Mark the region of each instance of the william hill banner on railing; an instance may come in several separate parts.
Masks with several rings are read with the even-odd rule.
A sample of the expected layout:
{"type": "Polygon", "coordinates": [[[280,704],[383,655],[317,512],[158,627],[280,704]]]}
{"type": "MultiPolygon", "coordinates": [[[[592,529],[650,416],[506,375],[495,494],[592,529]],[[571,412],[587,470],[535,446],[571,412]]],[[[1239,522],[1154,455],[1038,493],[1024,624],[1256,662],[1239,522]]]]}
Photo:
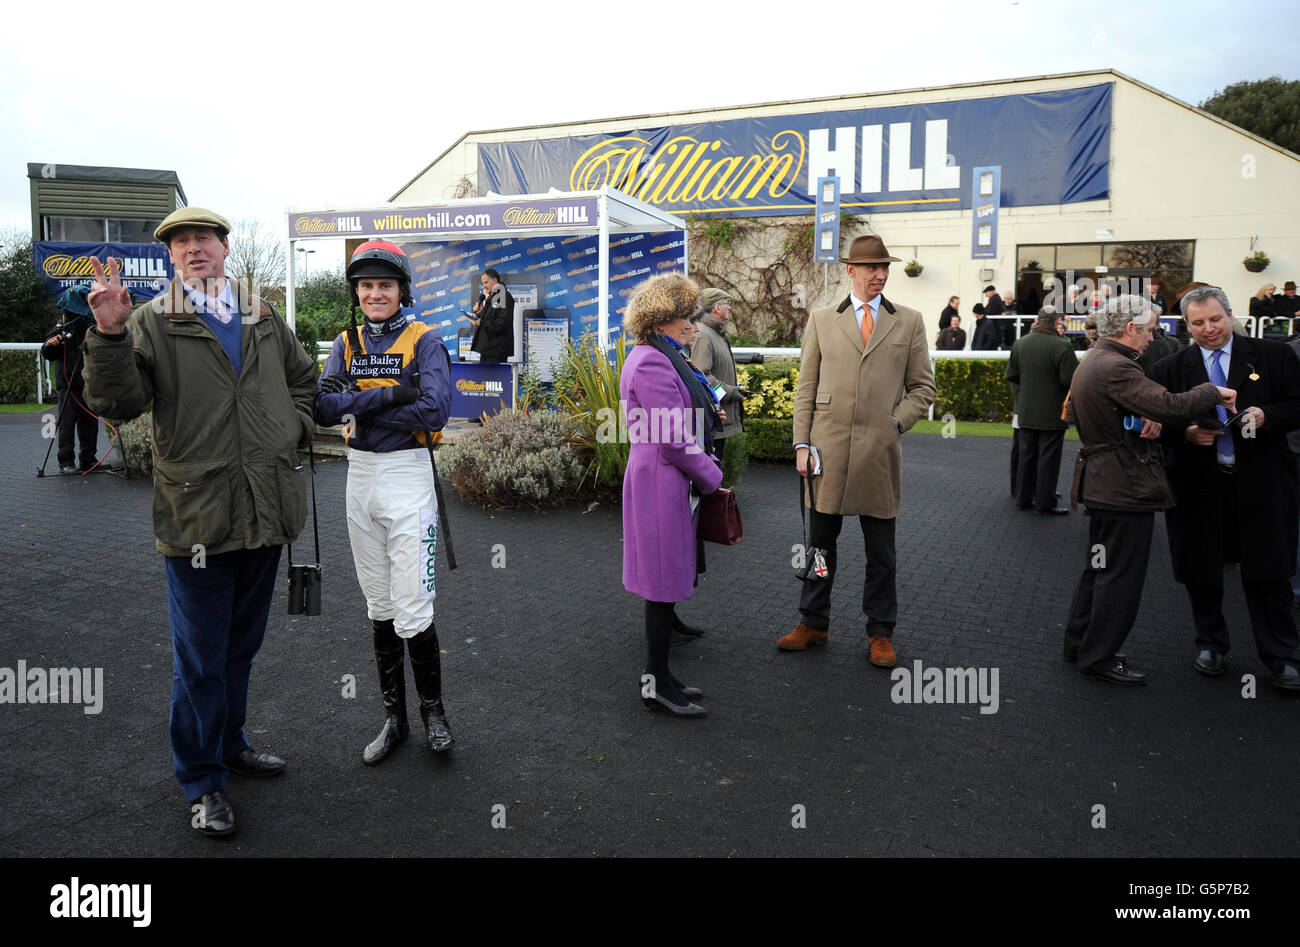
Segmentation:
{"type": "Polygon", "coordinates": [[[761,216],[812,212],[817,178],[836,174],[841,180],[841,206],[852,214],[969,208],[971,168],[1001,165],[1002,207],[1064,204],[1108,198],[1112,87],[1110,83],[1078,89],[891,107],[833,111],[632,129],[621,133],[481,144],[478,153],[479,193],[523,194],[544,192],[551,187],[577,192],[609,186],[670,213],[738,213],[761,216]]]}
{"type": "Polygon", "coordinates": [[[90,257],[94,256],[107,265],[108,259],[116,259],[121,269],[123,283],[137,300],[145,300],[157,295],[173,274],[167,248],[160,244],[127,244],[36,242],[34,246],[34,260],[37,271],[44,277],[47,291],[56,297],[69,287],[94,281],[90,257]]]}
{"type": "Polygon", "coordinates": [[[495,202],[479,204],[468,202],[428,207],[395,205],[377,209],[351,210],[288,214],[289,229],[294,238],[405,235],[436,236],[501,231],[592,229],[597,224],[597,203],[595,197],[555,198],[544,197],[510,203],[495,202]]]}

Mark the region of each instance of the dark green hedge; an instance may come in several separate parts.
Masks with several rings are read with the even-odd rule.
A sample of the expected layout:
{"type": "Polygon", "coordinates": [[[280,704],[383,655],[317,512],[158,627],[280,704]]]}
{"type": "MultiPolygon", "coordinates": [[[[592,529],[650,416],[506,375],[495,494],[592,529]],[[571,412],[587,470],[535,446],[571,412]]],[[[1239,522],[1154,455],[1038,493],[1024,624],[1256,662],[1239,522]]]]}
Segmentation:
{"type": "MultiPolygon", "coordinates": [[[[936,365],[937,393],[934,412],[936,419],[950,413],[960,420],[977,421],[1007,421],[1012,416],[1012,398],[1009,383],[1005,380],[1006,362],[1001,360],[940,359],[936,365]]],[[[749,455],[752,459],[773,462],[792,462],[794,458],[792,443],[792,420],[745,416],[749,455]]],[[[744,367],[750,373],[750,390],[758,390],[760,380],[772,380],[787,376],[798,367],[796,362],[783,361],[744,367]]],[[[763,409],[771,407],[765,402],[763,409]]]]}
{"type": "Polygon", "coordinates": [[[746,418],[745,423],[749,458],[769,462],[794,462],[793,436],[793,419],[746,418]]]}
{"type": "Polygon", "coordinates": [[[0,403],[10,404],[17,403],[28,403],[36,401],[36,356],[34,351],[0,351],[0,403]]]}
{"type": "Polygon", "coordinates": [[[936,419],[950,413],[960,420],[983,421],[1009,421],[1013,412],[1012,394],[1005,376],[1007,363],[1003,360],[938,359],[935,372],[937,391],[934,412],[936,419]]]}

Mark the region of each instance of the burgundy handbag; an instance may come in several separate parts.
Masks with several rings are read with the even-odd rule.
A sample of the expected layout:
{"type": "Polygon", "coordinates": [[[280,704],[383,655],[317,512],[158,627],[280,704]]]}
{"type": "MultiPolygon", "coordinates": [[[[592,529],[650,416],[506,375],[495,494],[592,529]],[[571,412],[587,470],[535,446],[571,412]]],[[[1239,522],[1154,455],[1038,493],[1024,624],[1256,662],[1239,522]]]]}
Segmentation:
{"type": "Polygon", "coordinates": [[[714,492],[701,497],[699,515],[699,535],[702,540],[723,545],[735,545],[743,538],[743,528],[734,492],[727,488],[721,488],[714,492]]]}

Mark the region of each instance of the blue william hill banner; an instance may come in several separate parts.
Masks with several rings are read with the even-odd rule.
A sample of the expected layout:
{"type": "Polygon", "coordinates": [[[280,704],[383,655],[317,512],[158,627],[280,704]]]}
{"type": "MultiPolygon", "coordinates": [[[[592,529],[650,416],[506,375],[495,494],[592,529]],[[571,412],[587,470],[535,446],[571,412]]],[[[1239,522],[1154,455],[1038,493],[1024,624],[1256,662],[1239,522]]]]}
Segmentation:
{"type": "Polygon", "coordinates": [[[479,144],[478,181],[480,193],[523,194],[544,192],[550,187],[581,192],[606,185],[672,213],[705,212],[777,215],[812,212],[818,178],[834,174],[841,180],[841,206],[852,213],[970,209],[971,173],[976,166],[1001,165],[1002,206],[1052,205],[1105,199],[1109,194],[1108,176],[1112,86],[1108,83],[1085,88],[955,101],[631,129],[623,133],[479,144]]]}
{"type": "MultiPolygon", "coordinates": [[[[490,266],[498,270],[508,286],[530,282],[538,287],[538,308],[568,310],[571,338],[597,330],[599,287],[597,267],[598,236],[583,235],[444,242],[401,241],[413,269],[414,313],[438,331],[453,355],[457,352],[457,331],[470,325],[462,310],[470,310],[479,295],[479,275],[490,266]]],[[[658,272],[686,272],[685,249],[681,232],[665,233],[632,233],[611,237],[609,247],[609,304],[611,337],[617,336],[628,297],[636,286],[658,272]]]]}
{"type": "Polygon", "coordinates": [[[109,258],[116,259],[121,268],[122,282],[137,300],[149,299],[161,292],[165,283],[172,277],[173,271],[167,248],[160,244],[126,244],[37,242],[33,245],[36,270],[45,278],[47,290],[56,297],[69,287],[94,281],[90,257],[94,256],[107,266],[109,258]]]}

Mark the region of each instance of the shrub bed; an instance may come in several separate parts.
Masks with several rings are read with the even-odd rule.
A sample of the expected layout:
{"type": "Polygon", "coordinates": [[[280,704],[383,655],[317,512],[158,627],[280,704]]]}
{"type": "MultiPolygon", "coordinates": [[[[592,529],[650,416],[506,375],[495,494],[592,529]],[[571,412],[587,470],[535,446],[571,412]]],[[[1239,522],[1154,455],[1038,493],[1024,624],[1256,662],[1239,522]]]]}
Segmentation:
{"type": "Polygon", "coordinates": [[[463,500],[481,507],[498,509],[524,506],[536,509],[560,505],[576,497],[586,468],[574,447],[581,435],[578,425],[560,414],[548,410],[530,411],[504,411],[484,421],[482,427],[467,434],[458,444],[445,446],[439,452],[441,472],[449,479],[463,500]]]}
{"type": "Polygon", "coordinates": [[[121,443],[124,462],[131,477],[151,478],[153,473],[152,456],[152,411],[147,411],[134,419],[117,425],[121,443]]]}

